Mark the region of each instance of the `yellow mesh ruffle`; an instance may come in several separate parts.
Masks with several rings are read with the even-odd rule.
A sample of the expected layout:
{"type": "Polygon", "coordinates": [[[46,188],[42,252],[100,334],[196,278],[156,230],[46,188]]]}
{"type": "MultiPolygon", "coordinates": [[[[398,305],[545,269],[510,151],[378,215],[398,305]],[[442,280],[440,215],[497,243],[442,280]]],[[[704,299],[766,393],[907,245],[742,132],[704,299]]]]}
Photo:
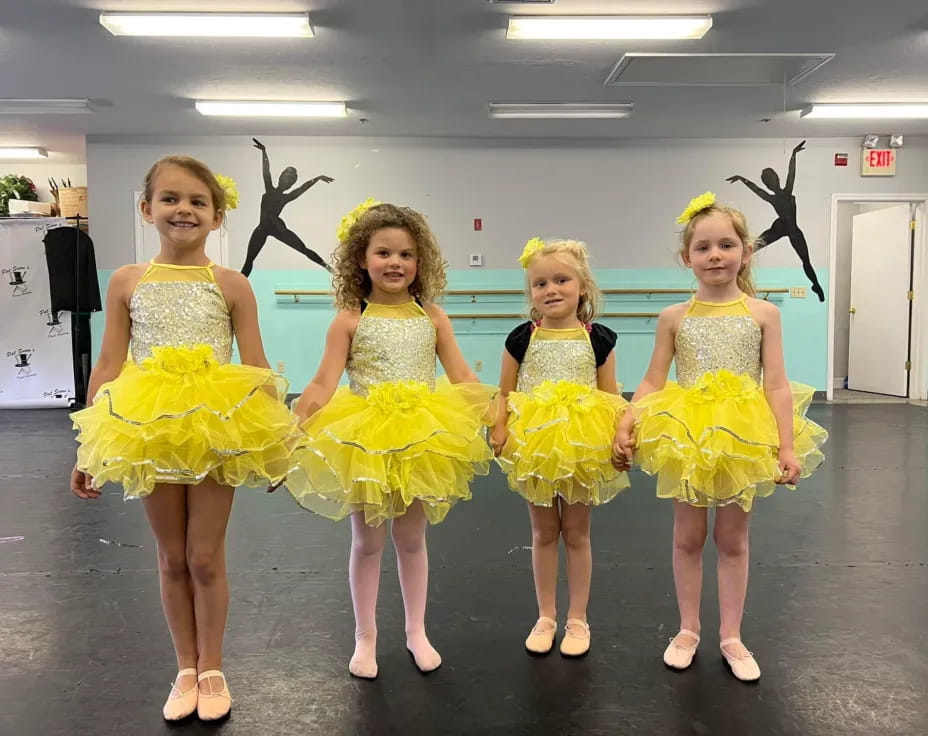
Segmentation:
{"type": "Polygon", "coordinates": [[[608,502],[629,485],[626,473],[616,471],[610,463],[617,420],[628,402],[620,396],[565,381],[545,381],[531,393],[511,392],[508,397],[510,415],[507,428],[509,437],[497,461],[507,475],[509,487],[533,504],[550,507],[558,495],[567,502],[597,505],[608,502]]]}
{"type": "Polygon", "coordinates": [[[366,397],[354,393],[342,386],[328,403],[302,425],[305,435],[294,455],[293,468],[285,484],[301,506],[332,519],[341,519],[353,512],[363,512],[367,524],[375,526],[404,514],[412,502],[420,499],[430,524],[441,522],[455,502],[471,499],[469,485],[475,474],[487,474],[492,452],[485,441],[486,427],[494,422],[495,387],[473,383],[452,384],[442,377],[432,392],[425,383],[408,381],[375,383],[366,397]]]}
{"type": "Polygon", "coordinates": [[[296,420],[282,402],[287,390],[287,380],[272,371],[252,366],[216,363],[211,346],[199,345],[188,347],[159,347],[140,364],[126,362],[118,378],[101,386],[91,406],[71,414],[78,437],[78,467],[93,476],[98,486],[109,481],[123,485],[127,498],[151,494],[156,483],[196,484],[208,477],[228,486],[262,486],[282,480],[290,466],[289,458],[299,433],[296,420]]]}
{"type": "MultiPolygon", "coordinates": [[[[750,377],[721,370],[704,376],[691,388],[686,389],[671,381],[662,389],[632,404],[636,419],[636,460],[644,471],[657,477],[657,495],[702,507],[736,503],[749,512],[755,497],[765,497],[773,493],[779,473],[777,459],[779,441],[775,419],[762,390],[750,377]]],[[[804,416],[815,391],[809,386],[791,383],[793,394],[793,418],[794,452],[802,468],[801,477],[808,477],[825,459],[819,448],[827,441],[827,431],[804,416]]]]}

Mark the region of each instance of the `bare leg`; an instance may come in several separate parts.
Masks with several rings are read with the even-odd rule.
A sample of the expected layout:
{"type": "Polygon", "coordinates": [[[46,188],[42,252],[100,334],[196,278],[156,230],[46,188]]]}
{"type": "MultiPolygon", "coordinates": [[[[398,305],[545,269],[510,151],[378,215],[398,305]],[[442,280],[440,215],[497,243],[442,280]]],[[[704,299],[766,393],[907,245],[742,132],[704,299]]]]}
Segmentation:
{"type": "Polygon", "coordinates": [[[569,505],[565,502],[561,502],[561,531],[566,546],[569,596],[568,618],[586,621],[591,582],[592,567],[591,541],[590,536],[591,506],[579,503],[569,505]]]}
{"type": "MultiPolygon", "coordinates": [[[[186,559],[187,514],[186,487],[174,484],[158,484],[152,493],[142,499],[145,512],[156,539],[161,599],[164,613],[173,642],[178,670],[196,668],[198,659],[197,638],[193,590],[186,559]]],[[[185,675],[174,684],[179,691],[187,691],[196,684],[195,675],[185,675]]]]}
{"type": "MultiPolygon", "coordinates": [[[[750,515],[734,503],[717,509],[714,530],[714,537],[718,553],[717,571],[720,612],[720,639],[740,638],[741,634],[740,630],[744,609],[748,577],[749,553],[749,523],[750,515]]],[[[747,652],[730,646],[728,651],[735,656],[743,656],[747,652]]]]}
{"type": "MultiPolygon", "coordinates": [[[[186,557],[193,585],[197,627],[198,657],[197,668],[199,672],[222,669],[222,647],[229,605],[229,588],[226,570],[225,547],[225,536],[235,490],[207,478],[198,485],[187,487],[187,504],[188,512],[186,557]]],[[[220,678],[210,678],[201,683],[201,692],[220,692],[224,685],[220,678]]]]}
{"type": "MultiPolygon", "coordinates": [[[[701,629],[700,620],[700,601],[702,585],[702,559],[703,549],[707,536],[707,509],[695,507],[682,502],[674,502],[673,572],[680,618],[680,628],[699,634],[701,629]]],[[[697,641],[688,636],[678,637],[681,646],[693,646],[697,641]]]]}
{"type": "Polygon", "coordinates": [[[528,504],[532,528],[532,564],[539,618],[544,617],[556,619],[556,599],[558,564],[558,546],[561,522],[557,497],[551,507],[528,504]]]}

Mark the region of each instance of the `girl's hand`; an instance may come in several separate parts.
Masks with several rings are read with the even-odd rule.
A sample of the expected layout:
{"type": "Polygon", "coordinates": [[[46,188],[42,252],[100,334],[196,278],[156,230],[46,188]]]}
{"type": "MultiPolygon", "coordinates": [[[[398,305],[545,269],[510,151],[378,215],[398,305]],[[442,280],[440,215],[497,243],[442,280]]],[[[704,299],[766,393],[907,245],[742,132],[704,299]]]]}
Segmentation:
{"type": "Polygon", "coordinates": [[[620,426],[617,432],[613,446],[612,463],[617,470],[626,471],[631,468],[635,446],[634,429],[627,429],[620,426]]]}
{"type": "Polygon", "coordinates": [[[779,484],[790,485],[795,485],[799,479],[801,471],[801,467],[792,450],[787,450],[781,449],[778,453],[778,466],[780,473],[780,477],[775,481],[779,484]]]}
{"type": "Polygon", "coordinates": [[[266,150],[266,149],[265,145],[255,138],[252,138],[254,146],[255,147],[262,151],[266,150]]]}
{"type": "Polygon", "coordinates": [[[72,471],[70,481],[70,487],[72,492],[81,499],[96,499],[101,495],[101,491],[95,487],[92,476],[80,470],[75,466],[72,471]]]}
{"type": "Polygon", "coordinates": [[[503,449],[508,439],[508,428],[504,425],[497,425],[492,429],[489,441],[490,447],[493,449],[495,456],[499,456],[503,449]]]}

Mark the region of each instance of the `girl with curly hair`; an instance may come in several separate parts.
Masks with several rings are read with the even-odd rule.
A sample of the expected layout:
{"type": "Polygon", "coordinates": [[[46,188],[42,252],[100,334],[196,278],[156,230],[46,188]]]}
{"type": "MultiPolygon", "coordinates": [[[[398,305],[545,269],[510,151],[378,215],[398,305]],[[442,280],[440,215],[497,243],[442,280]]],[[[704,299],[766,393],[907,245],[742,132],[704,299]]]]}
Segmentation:
{"type": "Polygon", "coordinates": [[[487,474],[492,454],[485,440],[486,427],[492,423],[496,389],[479,383],[460,351],[448,316],[435,303],[446,285],[445,264],[434,237],[423,216],[411,208],[366,201],[343,219],[334,258],[335,305],[339,310],[330,327],[320,367],[295,406],[306,437],[296,455],[286,486],[303,507],[336,520],[351,516],[352,533],[349,576],[356,626],[356,643],[348,672],[357,677],[372,679],[377,676],[375,611],[387,520],[391,520],[405,610],[406,646],[423,673],[438,669],[442,659],[427,638],[425,627],[428,566],[425,538],[426,523],[440,523],[454,504],[471,497],[469,485],[475,473],[487,474]],[[436,382],[436,354],[448,375],[436,382]],[[347,372],[350,385],[337,389],[343,370],[347,372]]]}

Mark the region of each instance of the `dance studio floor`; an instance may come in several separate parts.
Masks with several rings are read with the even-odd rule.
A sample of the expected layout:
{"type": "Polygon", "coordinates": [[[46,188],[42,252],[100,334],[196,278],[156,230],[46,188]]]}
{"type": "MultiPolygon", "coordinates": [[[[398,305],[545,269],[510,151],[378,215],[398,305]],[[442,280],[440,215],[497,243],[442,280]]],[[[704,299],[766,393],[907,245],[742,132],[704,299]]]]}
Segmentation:
{"type": "MultiPolygon", "coordinates": [[[[224,656],[235,707],[230,720],[218,726],[164,724],[159,713],[175,670],[170,641],[160,610],[153,541],[139,503],[126,503],[114,487],[95,503],[78,501],[67,489],[74,442],[65,411],[0,411],[0,733],[21,736],[74,736],[223,733],[231,736],[281,734],[515,735],[643,734],[649,736],[917,736],[928,731],[928,408],[904,404],[814,405],[810,414],[831,431],[826,465],[794,493],[783,490],[757,504],[752,530],[751,576],[743,635],[764,670],[760,684],[746,685],[733,680],[718,654],[714,551],[707,547],[702,648],[689,672],[665,670],[660,656],[677,623],[670,562],[671,516],[669,505],[653,498],[653,481],[635,472],[631,489],[593,515],[594,574],[591,605],[592,651],[582,660],[527,656],[521,644],[535,618],[527,511],[496,471],[474,485],[474,501],[454,509],[445,523],[429,531],[431,570],[429,632],[445,663],[432,675],[420,676],[404,647],[402,607],[392,550],[385,555],[379,614],[379,680],[355,681],[346,672],[354,632],[347,581],[348,525],[331,523],[300,510],[283,490],[270,496],[246,489],[237,492],[228,541],[232,602],[224,656]]],[[[560,611],[566,613],[566,586],[561,584],[560,611]]]]}

